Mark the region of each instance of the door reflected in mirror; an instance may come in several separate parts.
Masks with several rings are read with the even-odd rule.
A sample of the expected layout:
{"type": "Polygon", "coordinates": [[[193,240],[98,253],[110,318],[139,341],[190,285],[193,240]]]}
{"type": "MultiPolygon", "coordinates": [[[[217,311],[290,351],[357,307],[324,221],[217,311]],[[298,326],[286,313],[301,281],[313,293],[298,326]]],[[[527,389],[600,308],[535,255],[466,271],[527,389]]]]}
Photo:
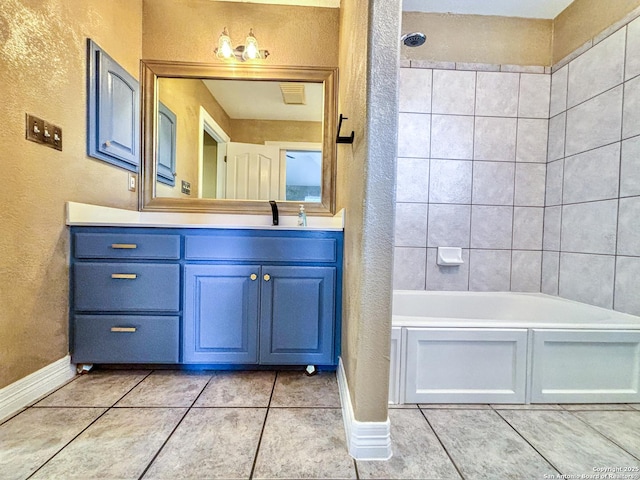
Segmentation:
{"type": "Polygon", "coordinates": [[[156,197],[228,200],[322,202],[323,150],[324,83],[320,82],[286,81],[274,80],[170,78],[159,77],[157,81],[157,138],[156,197]],[[181,191],[181,181],[189,182],[191,186],[190,197],[181,191]]]}

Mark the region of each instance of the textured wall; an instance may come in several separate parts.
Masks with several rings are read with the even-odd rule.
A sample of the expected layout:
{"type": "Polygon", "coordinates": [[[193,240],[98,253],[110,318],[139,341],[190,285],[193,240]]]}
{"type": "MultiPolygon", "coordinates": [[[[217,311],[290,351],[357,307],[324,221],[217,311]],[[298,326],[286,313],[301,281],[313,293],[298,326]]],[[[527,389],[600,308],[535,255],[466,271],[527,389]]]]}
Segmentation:
{"type": "Polygon", "coordinates": [[[640,316],[640,297],[637,292],[640,275],[640,157],[640,19],[636,19],[554,73],[552,79],[547,173],[542,291],[579,301],[634,314],[640,316]]]}
{"type": "Polygon", "coordinates": [[[234,45],[243,44],[249,29],[253,28],[261,48],[270,50],[271,55],[265,62],[270,65],[325,66],[335,67],[338,63],[338,44],[339,10],[334,8],[307,7],[225,2],[217,2],[209,0],[144,0],[143,36],[144,34],[143,57],[148,59],[205,62],[218,61],[213,53],[219,36],[226,25],[234,45]]]}
{"type": "Polygon", "coordinates": [[[608,0],[604,2],[600,0],[575,0],[569,6],[554,19],[552,64],[559,61],[579,47],[636,8],[640,6],[640,0],[608,0]]]}
{"type": "Polygon", "coordinates": [[[308,142],[322,143],[323,139],[322,130],[322,122],[298,121],[264,120],[233,119],[231,122],[230,138],[235,142],[262,144],[267,141],[308,142]]]}
{"type": "Polygon", "coordinates": [[[387,413],[391,312],[391,289],[394,184],[397,120],[397,77],[399,47],[400,2],[393,0],[381,1],[343,0],[341,7],[340,52],[340,96],[339,111],[349,118],[344,127],[346,131],[355,130],[354,145],[340,145],[338,151],[338,208],[346,208],[345,245],[345,272],[343,292],[343,359],[356,419],[360,421],[386,421],[387,413]]]}
{"type": "Polygon", "coordinates": [[[415,60],[524,65],[551,65],[552,20],[547,20],[489,16],[407,12],[402,13],[402,33],[421,31],[427,35],[427,42],[420,48],[402,47],[401,54],[404,59],[415,60]]]}
{"type": "Polygon", "coordinates": [[[396,210],[394,288],[424,290],[523,291],[540,292],[546,153],[550,87],[550,75],[541,74],[402,68],[400,72],[400,107],[396,210]],[[463,266],[445,267],[436,265],[437,247],[463,247],[463,266]]]}
{"type": "Polygon", "coordinates": [[[142,15],[141,0],[88,0],[80,2],[61,0],[3,0],[0,4],[0,54],[1,90],[0,117],[4,125],[0,132],[2,167],[7,180],[0,192],[2,219],[0,223],[0,364],[0,388],[65,356],[68,352],[68,231],[65,226],[64,205],[67,200],[136,209],[137,195],[127,190],[127,171],[86,157],[86,38],[91,37],[134,76],[138,77],[141,42],[140,26],[142,15]],[[25,140],[25,112],[31,113],[62,127],[64,151],[60,152],[25,140]]]}

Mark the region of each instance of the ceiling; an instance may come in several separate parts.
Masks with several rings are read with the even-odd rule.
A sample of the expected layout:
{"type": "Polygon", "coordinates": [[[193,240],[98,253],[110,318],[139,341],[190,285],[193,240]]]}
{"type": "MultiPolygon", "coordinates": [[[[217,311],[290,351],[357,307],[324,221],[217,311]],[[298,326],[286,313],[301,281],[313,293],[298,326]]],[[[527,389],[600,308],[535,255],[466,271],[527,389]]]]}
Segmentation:
{"type": "Polygon", "coordinates": [[[574,0],[403,0],[403,11],[466,14],[534,18],[553,19],[567,7],[574,0]]]}
{"type": "Polygon", "coordinates": [[[209,80],[202,80],[214,97],[232,119],[281,120],[322,122],[323,116],[324,89],[322,83],[304,83],[306,100],[306,105],[284,105],[280,84],[286,82],[268,81],[228,80],[209,80]]]}

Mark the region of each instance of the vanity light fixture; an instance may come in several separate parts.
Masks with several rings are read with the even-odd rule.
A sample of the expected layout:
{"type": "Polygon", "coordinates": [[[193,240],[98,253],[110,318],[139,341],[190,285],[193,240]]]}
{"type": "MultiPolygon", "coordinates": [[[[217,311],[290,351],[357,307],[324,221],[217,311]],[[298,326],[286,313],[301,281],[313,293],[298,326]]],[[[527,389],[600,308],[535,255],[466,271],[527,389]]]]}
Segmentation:
{"type": "Polygon", "coordinates": [[[214,51],[219,59],[227,60],[236,58],[235,59],[239,61],[262,59],[266,59],[270,54],[268,50],[260,50],[252,28],[250,31],[245,40],[245,45],[238,45],[234,50],[226,26],[218,39],[218,46],[214,51]]]}

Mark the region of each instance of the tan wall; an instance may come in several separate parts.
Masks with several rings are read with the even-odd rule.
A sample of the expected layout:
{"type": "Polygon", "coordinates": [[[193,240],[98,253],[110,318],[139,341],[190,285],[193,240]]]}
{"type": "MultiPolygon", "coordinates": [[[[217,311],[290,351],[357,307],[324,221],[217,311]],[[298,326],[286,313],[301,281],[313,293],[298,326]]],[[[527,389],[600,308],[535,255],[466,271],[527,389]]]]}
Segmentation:
{"type": "Polygon", "coordinates": [[[214,52],[219,35],[226,25],[234,45],[243,44],[249,29],[253,28],[261,49],[269,49],[271,55],[265,62],[270,65],[325,66],[335,67],[338,62],[338,31],[339,13],[337,8],[326,8],[225,2],[217,2],[209,0],[144,0],[143,33],[144,37],[143,56],[148,59],[202,62],[217,62],[214,52]]]}
{"type": "Polygon", "coordinates": [[[157,183],[157,196],[164,197],[198,198],[199,187],[198,182],[199,134],[199,126],[200,106],[202,106],[222,128],[228,135],[231,129],[231,121],[226,113],[214,98],[201,80],[162,78],[158,80],[159,99],[175,114],[177,119],[176,159],[176,183],[174,187],[161,183],[157,183]],[[191,185],[191,195],[181,194],[181,180],[189,181],[191,185]]]}
{"type": "Polygon", "coordinates": [[[397,117],[385,113],[397,111],[397,77],[399,25],[399,4],[361,0],[342,0],[341,7],[339,110],[349,119],[343,127],[347,131],[355,130],[354,145],[340,145],[338,149],[337,189],[337,206],[346,209],[344,260],[342,357],[356,420],[362,421],[385,422],[387,415],[391,318],[391,286],[394,187],[397,117]],[[372,52],[354,49],[353,45],[372,45],[372,52]]]}
{"type": "Polygon", "coordinates": [[[640,6],[640,0],[601,0],[576,0],[554,19],[553,60],[552,64],[558,62],[586,42],[616,22],[620,20],[628,13],[640,6]]]}
{"type": "Polygon", "coordinates": [[[235,142],[262,144],[266,141],[309,142],[322,143],[323,139],[322,128],[322,122],[285,121],[263,120],[231,119],[231,123],[230,138],[235,142]]]}
{"type": "Polygon", "coordinates": [[[530,65],[551,65],[552,35],[552,20],[489,16],[407,12],[402,14],[402,33],[421,31],[427,35],[427,42],[421,47],[413,48],[401,46],[401,55],[404,59],[499,64],[530,65]]]}
{"type": "Polygon", "coordinates": [[[65,201],[75,201],[133,209],[137,208],[137,194],[127,191],[127,172],[86,156],[86,38],[90,37],[132,74],[138,78],[141,41],[142,0],[97,0],[69,1],[1,0],[0,5],[0,122],[0,156],[5,180],[0,191],[1,222],[0,229],[0,388],[9,384],[65,356],[68,352],[68,273],[69,237],[65,222],[65,201]],[[60,152],[25,140],[25,115],[26,111],[62,127],[64,150],[60,152]]]}

